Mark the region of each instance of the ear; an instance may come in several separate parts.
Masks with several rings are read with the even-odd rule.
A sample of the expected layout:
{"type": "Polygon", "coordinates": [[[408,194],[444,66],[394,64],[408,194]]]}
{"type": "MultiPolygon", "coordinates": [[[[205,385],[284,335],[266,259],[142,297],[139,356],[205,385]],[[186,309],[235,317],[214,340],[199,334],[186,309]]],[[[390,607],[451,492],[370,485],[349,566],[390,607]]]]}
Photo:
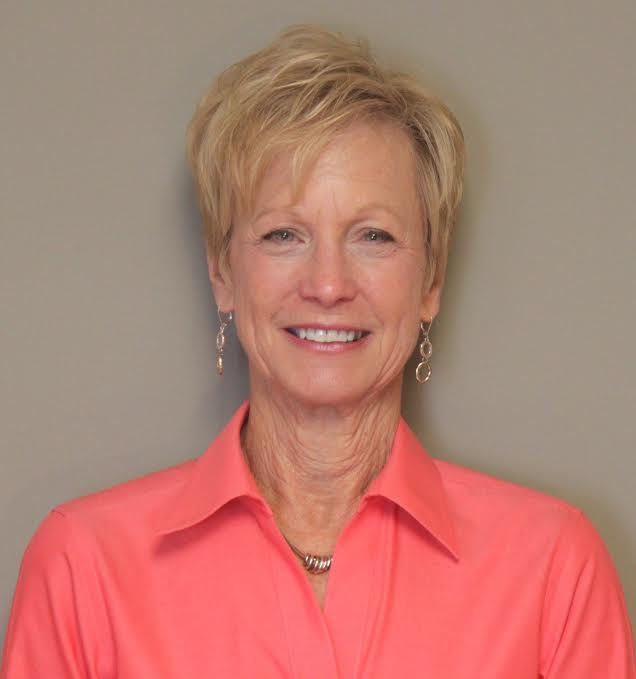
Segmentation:
{"type": "Polygon", "coordinates": [[[442,282],[434,282],[428,292],[424,294],[420,308],[420,319],[426,321],[433,321],[439,311],[441,298],[442,282]]]}
{"type": "Polygon", "coordinates": [[[209,276],[215,300],[218,306],[222,312],[228,312],[234,309],[234,293],[232,281],[226,266],[221,268],[218,256],[212,255],[208,250],[207,259],[209,276]]]}

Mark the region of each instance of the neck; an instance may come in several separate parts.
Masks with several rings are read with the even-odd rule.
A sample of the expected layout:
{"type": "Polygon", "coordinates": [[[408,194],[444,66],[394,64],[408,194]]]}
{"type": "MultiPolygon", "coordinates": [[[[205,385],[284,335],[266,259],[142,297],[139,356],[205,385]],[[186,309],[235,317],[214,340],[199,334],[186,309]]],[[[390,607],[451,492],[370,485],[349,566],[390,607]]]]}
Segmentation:
{"type": "Polygon", "coordinates": [[[332,553],[339,533],[355,511],[363,494],[384,465],[388,457],[400,415],[401,382],[371,401],[345,406],[332,406],[304,404],[287,396],[272,394],[271,390],[252,388],[248,422],[242,434],[243,447],[249,467],[283,534],[301,549],[315,553],[332,553]]]}

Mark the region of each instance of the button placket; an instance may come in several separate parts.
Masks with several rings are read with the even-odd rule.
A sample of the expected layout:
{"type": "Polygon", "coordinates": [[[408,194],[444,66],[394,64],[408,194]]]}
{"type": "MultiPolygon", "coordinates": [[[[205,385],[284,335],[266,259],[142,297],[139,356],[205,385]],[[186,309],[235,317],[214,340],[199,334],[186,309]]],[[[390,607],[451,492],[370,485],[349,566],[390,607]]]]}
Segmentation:
{"type": "Polygon", "coordinates": [[[374,586],[377,582],[380,559],[389,558],[385,553],[387,525],[387,512],[382,502],[370,501],[375,498],[367,498],[358,512],[342,533],[337,545],[326,599],[325,618],[334,642],[334,650],[341,669],[342,676],[353,679],[361,676],[361,660],[369,643],[368,632],[371,618],[375,618],[376,597],[374,593],[374,586]]]}
{"type": "Polygon", "coordinates": [[[294,679],[314,679],[318,677],[328,677],[337,679],[341,676],[330,631],[325,618],[301,564],[293,553],[276,525],[273,516],[259,515],[258,520],[265,539],[269,542],[268,549],[272,581],[276,591],[289,648],[290,660],[294,679]]]}

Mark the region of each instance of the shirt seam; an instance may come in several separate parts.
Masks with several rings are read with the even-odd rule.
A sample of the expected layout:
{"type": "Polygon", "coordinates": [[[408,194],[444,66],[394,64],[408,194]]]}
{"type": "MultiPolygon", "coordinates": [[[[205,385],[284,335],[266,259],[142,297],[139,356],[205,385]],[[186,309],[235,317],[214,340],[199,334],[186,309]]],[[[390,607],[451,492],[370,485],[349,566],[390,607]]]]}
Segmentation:
{"type": "MultiPolygon", "coordinates": [[[[112,639],[112,635],[108,633],[108,625],[104,621],[110,622],[107,609],[103,606],[102,611],[105,620],[99,623],[95,610],[91,604],[89,594],[88,609],[87,614],[91,619],[93,634],[91,640],[92,647],[96,653],[98,668],[107,666],[109,670],[107,677],[114,676],[115,668],[114,662],[115,658],[114,649],[111,644],[110,654],[105,656],[99,652],[103,647],[101,639],[112,639]]],[[[76,520],[58,507],[51,509],[51,513],[59,516],[66,521],[73,543],[81,554],[81,558],[94,570],[94,561],[89,550],[85,547],[83,538],[92,539],[89,533],[81,529],[76,520]]],[[[86,569],[84,567],[75,569],[78,580],[87,592],[91,589],[87,581],[86,569]]],[[[86,669],[90,668],[87,657],[86,649],[82,644],[82,656],[86,669]]],[[[100,601],[104,602],[104,593],[98,583],[96,598],[100,601]]]]}
{"type": "MultiPolygon", "coordinates": [[[[557,552],[560,544],[570,524],[575,526],[579,524],[582,518],[583,514],[580,509],[572,508],[573,510],[563,522],[557,535],[554,541],[546,575],[543,591],[541,611],[539,627],[539,638],[540,646],[538,656],[540,677],[546,677],[551,667],[564,634],[566,625],[565,622],[553,649],[551,649],[549,658],[546,658],[545,667],[543,664],[544,633],[547,596],[547,592],[552,576],[557,552]]],[[[573,602],[571,599],[565,617],[566,622],[569,616],[573,602]]]]}

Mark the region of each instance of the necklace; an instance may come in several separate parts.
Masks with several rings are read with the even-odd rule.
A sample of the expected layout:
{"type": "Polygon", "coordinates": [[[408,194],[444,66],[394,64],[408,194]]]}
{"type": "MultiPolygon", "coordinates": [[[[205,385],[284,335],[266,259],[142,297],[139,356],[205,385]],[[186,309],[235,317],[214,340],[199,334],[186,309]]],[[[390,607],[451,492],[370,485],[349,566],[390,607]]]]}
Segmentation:
{"type": "Polygon", "coordinates": [[[333,559],[333,555],[320,556],[304,553],[295,546],[284,536],[283,536],[292,550],[301,560],[305,569],[309,572],[315,574],[321,574],[327,572],[331,567],[333,559]]]}

